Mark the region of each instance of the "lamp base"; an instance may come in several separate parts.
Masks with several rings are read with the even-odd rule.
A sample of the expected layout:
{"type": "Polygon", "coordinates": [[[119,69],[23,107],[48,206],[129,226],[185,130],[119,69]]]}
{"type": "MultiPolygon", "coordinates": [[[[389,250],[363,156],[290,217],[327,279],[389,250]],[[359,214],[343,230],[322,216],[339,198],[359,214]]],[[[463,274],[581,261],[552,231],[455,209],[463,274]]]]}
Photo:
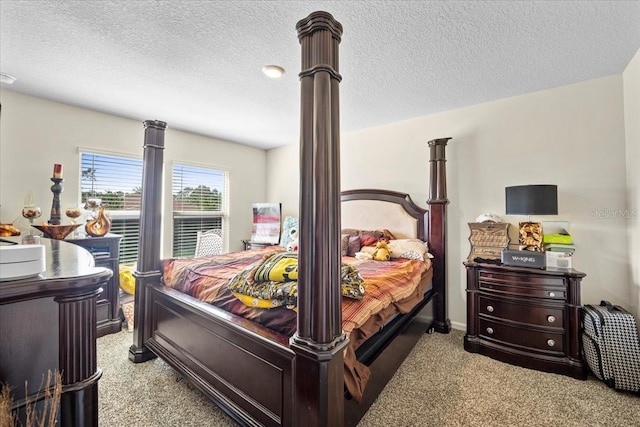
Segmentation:
{"type": "Polygon", "coordinates": [[[520,249],[538,252],[544,252],[543,239],[543,235],[542,224],[538,222],[519,222],[519,243],[522,247],[520,249]]]}

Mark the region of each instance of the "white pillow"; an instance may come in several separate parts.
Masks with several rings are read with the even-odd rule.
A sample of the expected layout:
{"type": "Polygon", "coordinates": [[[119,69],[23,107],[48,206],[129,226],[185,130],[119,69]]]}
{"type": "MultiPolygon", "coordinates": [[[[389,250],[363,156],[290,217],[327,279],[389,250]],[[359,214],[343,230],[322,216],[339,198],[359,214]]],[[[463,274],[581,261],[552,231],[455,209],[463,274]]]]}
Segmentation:
{"type": "Polygon", "coordinates": [[[428,247],[426,243],[419,239],[395,239],[389,241],[388,246],[390,253],[391,259],[398,258],[415,259],[423,261],[428,250],[428,247]]]}

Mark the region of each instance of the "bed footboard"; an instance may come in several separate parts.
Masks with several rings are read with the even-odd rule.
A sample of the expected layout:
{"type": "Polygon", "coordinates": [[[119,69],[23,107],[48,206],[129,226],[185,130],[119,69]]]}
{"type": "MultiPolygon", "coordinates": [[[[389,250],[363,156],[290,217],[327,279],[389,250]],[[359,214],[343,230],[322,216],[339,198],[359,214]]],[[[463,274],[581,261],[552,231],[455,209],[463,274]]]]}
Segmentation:
{"type": "Polygon", "coordinates": [[[243,425],[293,425],[293,404],[294,400],[292,382],[293,363],[295,354],[288,347],[288,338],[261,327],[254,323],[206,304],[172,289],[159,285],[147,287],[147,298],[152,314],[150,321],[151,338],[145,343],[151,350],[184,376],[204,394],[214,401],[230,416],[243,425]]]}

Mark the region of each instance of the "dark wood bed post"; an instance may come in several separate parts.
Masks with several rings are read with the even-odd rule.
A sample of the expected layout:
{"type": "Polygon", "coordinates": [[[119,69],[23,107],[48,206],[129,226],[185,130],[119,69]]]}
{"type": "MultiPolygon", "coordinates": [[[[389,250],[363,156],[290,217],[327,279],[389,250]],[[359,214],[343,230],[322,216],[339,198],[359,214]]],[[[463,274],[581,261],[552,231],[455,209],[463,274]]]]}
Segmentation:
{"type": "Polygon", "coordinates": [[[162,194],[162,176],[164,144],[164,136],[167,124],[161,121],[145,120],[143,175],[139,241],[138,247],[139,251],[136,270],[133,274],[135,278],[135,287],[134,306],[138,309],[134,310],[134,322],[133,343],[129,350],[129,359],[136,363],[144,362],[156,357],[145,345],[145,341],[151,336],[150,326],[144,315],[147,311],[146,302],[146,285],[152,283],[159,283],[161,278],[160,249],[160,244],[162,208],[161,204],[162,194]]]}
{"type": "Polygon", "coordinates": [[[437,332],[449,333],[452,328],[447,313],[447,288],[446,283],[447,277],[446,248],[447,208],[448,202],[446,184],[446,146],[451,137],[430,140],[428,144],[430,149],[430,184],[428,206],[429,204],[429,245],[437,256],[433,259],[434,269],[433,281],[435,294],[434,307],[434,328],[437,332]]]}
{"type": "Polygon", "coordinates": [[[295,404],[294,425],[317,426],[338,426],[344,424],[344,404],[343,351],[348,342],[342,328],[340,281],[340,196],[339,85],[341,77],[338,71],[338,50],[343,28],[328,12],[315,12],[296,24],[301,48],[301,119],[300,162],[300,231],[297,333],[291,338],[290,347],[296,354],[295,365],[295,404]]]}

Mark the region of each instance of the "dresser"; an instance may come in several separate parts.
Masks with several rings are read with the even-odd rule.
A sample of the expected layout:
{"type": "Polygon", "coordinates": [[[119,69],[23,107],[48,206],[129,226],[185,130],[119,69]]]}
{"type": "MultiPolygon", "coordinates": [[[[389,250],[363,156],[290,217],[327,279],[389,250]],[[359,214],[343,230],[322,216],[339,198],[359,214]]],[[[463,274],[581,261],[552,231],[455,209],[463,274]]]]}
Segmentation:
{"type": "Polygon", "coordinates": [[[120,331],[122,327],[122,318],[120,317],[119,280],[119,244],[121,239],[121,235],[111,234],[106,234],[105,236],[99,237],[94,237],[88,236],[80,238],[67,238],[66,241],[75,244],[84,248],[90,252],[94,258],[96,267],[104,267],[112,270],[113,275],[104,287],[102,293],[98,296],[96,313],[97,315],[97,336],[99,337],[120,331]]]}
{"type": "MultiPolygon", "coordinates": [[[[11,409],[23,425],[27,406],[25,399],[39,407],[44,398],[43,388],[48,372],[60,372],[62,379],[62,391],[57,425],[65,427],[77,426],[98,427],[98,381],[103,373],[97,366],[95,315],[98,294],[112,276],[112,272],[106,268],[94,267],[94,261],[87,251],[65,241],[42,238],[41,242],[45,249],[45,271],[36,276],[0,283],[0,383],[4,383],[13,388],[14,402],[11,409]]],[[[20,243],[20,237],[3,239],[20,243]]]]}
{"type": "Polygon", "coordinates": [[[469,262],[465,262],[467,277],[467,332],[464,338],[464,349],[470,352],[482,354],[501,361],[528,368],[565,375],[580,379],[586,379],[586,367],[581,357],[580,336],[580,284],[585,274],[573,269],[538,269],[469,262]]]}

